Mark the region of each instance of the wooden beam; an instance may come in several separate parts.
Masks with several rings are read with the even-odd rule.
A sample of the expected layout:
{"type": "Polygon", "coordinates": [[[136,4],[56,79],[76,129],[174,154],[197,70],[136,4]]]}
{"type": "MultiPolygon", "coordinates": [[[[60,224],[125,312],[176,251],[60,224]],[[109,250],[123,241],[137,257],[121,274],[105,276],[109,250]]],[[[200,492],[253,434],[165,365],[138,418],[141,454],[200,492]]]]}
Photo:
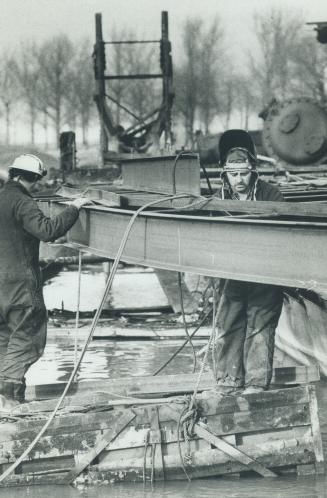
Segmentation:
{"type": "MultiPolygon", "coordinates": [[[[109,392],[128,396],[132,395],[139,396],[167,394],[171,395],[188,393],[193,391],[198,374],[179,374],[177,375],[145,376],[135,377],[128,377],[104,380],[98,379],[95,386],[95,381],[86,381],[73,383],[68,393],[69,396],[80,394],[82,399],[83,394],[108,391],[109,392]]],[[[318,365],[300,366],[277,368],[273,369],[272,385],[292,385],[318,381],[320,378],[318,365]]],[[[28,399],[45,399],[58,397],[62,392],[66,384],[64,383],[57,383],[32,386],[27,386],[26,395],[28,399]]],[[[212,372],[205,372],[202,377],[199,387],[199,391],[213,389],[215,384],[212,372]]],[[[118,398],[113,395],[113,400],[118,398]]]]}
{"type": "Polygon", "coordinates": [[[247,470],[253,470],[264,477],[277,477],[277,475],[266,467],[245,453],[241,451],[237,448],[228,443],[222,439],[214,435],[205,428],[198,424],[195,424],[194,429],[195,434],[201,438],[205,439],[208,442],[220,450],[233,459],[241,463],[246,466],[247,470]]]}
{"type": "MultiPolygon", "coordinates": [[[[206,414],[208,427],[216,434],[222,434],[230,432],[246,432],[258,428],[267,429],[268,425],[273,422],[275,427],[279,428],[287,426],[310,425],[308,406],[309,400],[307,387],[298,387],[278,390],[267,391],[258,395],[248,395],[246,399],[241,396],[229,396],[222,399],[209,391],[208,396],[198,395],[197,404],[201,412],[206,414]],[[292,420],[290,412],[286,409],[292,405],[294,415],[292,420]],[[253,414],[251,421],[246,418],[250,409],[253,414]],[[227,413],[229,419],[227,425],[224,418],[227,413]]],[[[109,429],[114,424],[117,417],[117,409],[110,410],[110,393],[101,393],[102,399],[95,394],[95,400],[94,409],[107,408],[108,411],[92,412],[88,404],[91,399],[85,391],[78,396],[66,398],[71,407],[76,399],[84,402],[84,406],[76,407],[73,412],[61,412],[60,417],[56,417],[52,424],[48,429],[46,437],[58,436],[64,434],[71,434],[77,426],[82,434],[109,429]],[[87,405],[89,410],[84,410],[87,405]]],[[[39,431],[45,420],[41,418],[36,420],[25,416],[38,414],[46,417],[46,412],[53,408],[55,400],[37,402],[27,403],[21,409],[21,419],[18,412],[14,422],[3,421],[1,425],[0,442],[20,440],[25,439],[32,440],[39,431]]],[[[172,419],[169,409],[169,405],[173,406],[176,410],[180,410],[179,398],[175,399],[171,397],[152,399],[133,399],[127,397],[122,399],[118,398],[115,402],[125,405],[132,404],[137,417],[134,425],[151,425],[151,418],[149,418],[149,408],[144,403],[157,403],[160,407],[160,422],[165,424],[172,419]]],[[[54,441],[52,446],[56,445],[59,441],[54,441]]],[[[68,446],[72,443],[68,441],[68,446]]]]}
{"type": "Polygon", "coordinates": [[[313,444],[315,455],[316,460],[315,462],[316,472],[321,474],[325,472],[324,456],[320,429],[320,425],[318,413],[318,407],[316,395],[315,388],[314,386],[308,386],[309,400],[309,408],[311,420],[312,435],[313,439],[313,444]]]}
{"type": "Polygon", "coordinates": [[[162,78],[162,74],[158,73],[159,74],[144,74],[124,75],[108,75],[104,76],[104,80],[120,80],[139,79],[160,79],[162,78]]]}

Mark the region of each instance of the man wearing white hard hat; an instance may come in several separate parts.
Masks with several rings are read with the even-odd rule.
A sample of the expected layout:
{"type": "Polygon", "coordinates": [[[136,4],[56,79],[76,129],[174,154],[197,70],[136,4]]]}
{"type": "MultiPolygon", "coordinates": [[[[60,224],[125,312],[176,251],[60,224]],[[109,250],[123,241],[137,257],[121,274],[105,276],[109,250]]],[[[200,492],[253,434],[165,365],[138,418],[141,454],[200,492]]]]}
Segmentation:
{"type": "Polygon", "coordinates": [[[41,275],[39,265],[39,241],[53,241],[62,236],[72,227],[79,215],[79,209],[89,201],[84,198],[76,199],[60,214],[51,218],[45,216],[30,193],[35,183],[47,174],[44,164],[37,156],[25,154],[16,158],[9,168],[9,179],[0,192],[0,410],[3,405],[12,406],[24,400],[25,386],[25,374],[28,369],[43,353],[46,340],[47,314],[43,299],[41,275]]]}
{"type": "MultiPolygon", "coordinates": [[[[221,310],[217,323],[216,360],[216,389],[219,394],[225,395],[234,394],[241,391],[248,393],[260,392],[269,388],[272,375],[275,330],[277,326],[281,311],[283,299],[283,293],[281,288],[277,286],[233,280],[227,280],[224,287],[221,310]]],[[[220,162],[223,169],[221,175],[222,185],[217,197],[224,199],[264,201],[283,201],[282,195],[276,187],[260,179],[256,169],[257,160],[255,147],[250,135],[245,130],[229,130],[222,134],[219,144],[220,162]]]]}

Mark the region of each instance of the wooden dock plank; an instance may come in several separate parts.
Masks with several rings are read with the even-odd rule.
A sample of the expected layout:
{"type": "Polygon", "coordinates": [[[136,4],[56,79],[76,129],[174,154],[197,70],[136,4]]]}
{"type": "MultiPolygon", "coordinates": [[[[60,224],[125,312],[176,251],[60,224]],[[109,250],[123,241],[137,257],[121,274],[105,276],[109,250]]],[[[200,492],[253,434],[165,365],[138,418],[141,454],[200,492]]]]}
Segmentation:
{"type": "MultiPolygon", "coordinates": [[[[222,399],[209,393],[209,397],[203,398],[201,394],[197,399],[197,406],[206,416],[259,410],[271,407],[297,405],[309,402],[307,387],[297,387],[281,390],[273,390],[264,392],[259,395],[235,396],[229,396],[222,399]]],[[[104,428],[106,424],[106,418],[109,422],[116,414],[111,411],[105,413],[93,411],[83,413],[85,407],[80,407],[80,414],[77,407],[75,413],[60,412],[49,429],[53,431],[71,429],[77,422],[85,431],[89,428],[104,428]]],[[[26,415],[36,415],[45,414],[53,408],[55,400],[29,403],[21,406],[15,416],[23,415],[22,419],[13,423],[2,423],[3,433],[15,437],[15,432],[22,434],[26,431],[38,430],[44,420],[30,420],[26,415]]],[[[174,405],[177,411],[184,405],[180,404],[181,399],[172,397],[158,400],[161,421],[171,420],[171,414],[166,404],[174,405]]],[[[147,412],[146,407],[133,407],[137,417],[137,424],[150,423],[147,412]]],[[[104,396],[97,400],[100,408],[102,403],[110,408],[108,399],[104,396]]],[[[118,403],[133,405],[133,400],[124,399],[118,403]]],[[[74,406],[72,398],[66,398],[67,406],[74,406]]],[[[90,401],[84,394],[84,402],[90,401]]],[[[96,403],[94,403],[94,410],[96,410],[96,403]]]]}
{"type": "Polygon", "coordinates": [[[288,406],[255,410],[244,412],[225,414],[220,416],[216,415],[207,417],[207,423],[209,430],[215,434],[235,434],[247,432],[256,432],[308,425],[311,423],[308,404],[300,405],[295,406],[288,406]]]}
{"type": "MultiPolygon", "coordinates": [[[[94,381],[84,381],[77,383],[73,383],[68,393],[70,397],[79,393],[83,393],[101,391],[111,393],[117,393],[121,395],[136,395],[179,394],[189,393],[193,391],[197,378],[198,374],[180,374],[176,375],[147,376],[139,377],[131,377],[106,380],[97,380],[95,385],[94,381]]],[[[297,366],[278,368],[273,369],[272,388],[275,384],[282,385],[291,385],[312,382],[320,380],[319,369],[318,365],[312,365],[308,366],[297,366]]],[[[60,395],[65,387],[65,383],[57,383],[48,385],[28,386],[26,394],[27,399],[48,399],[60,395]]],[[[215,383],[211,372],[204,372],[199,387],[199,391],[208,390],[214,388],[215,383]]]]}

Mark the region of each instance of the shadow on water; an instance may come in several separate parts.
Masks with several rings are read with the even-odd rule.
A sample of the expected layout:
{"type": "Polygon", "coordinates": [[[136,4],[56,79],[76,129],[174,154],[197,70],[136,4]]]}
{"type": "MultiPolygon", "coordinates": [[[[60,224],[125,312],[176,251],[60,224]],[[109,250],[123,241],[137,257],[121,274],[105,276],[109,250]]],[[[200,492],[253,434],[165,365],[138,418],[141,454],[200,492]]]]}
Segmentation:
{"type": "Polygon", "coordinates": [[[118,484],[102,486],[77,488],[66,486],[39,486],[32,488],[17,488],[0,490],[0,498],[42,498],[46,497],[57,498],[108,498],[153,498],[205,498],[209,497],[232,498],[326,498],[326,477],[308,477],[294,478],[284,477],[277,480],[258,478],[248,478],[236,479],[222,478],[197,480],[190,482],[174,482],[159,484],[154,486],[138,484],[118,484]]]}

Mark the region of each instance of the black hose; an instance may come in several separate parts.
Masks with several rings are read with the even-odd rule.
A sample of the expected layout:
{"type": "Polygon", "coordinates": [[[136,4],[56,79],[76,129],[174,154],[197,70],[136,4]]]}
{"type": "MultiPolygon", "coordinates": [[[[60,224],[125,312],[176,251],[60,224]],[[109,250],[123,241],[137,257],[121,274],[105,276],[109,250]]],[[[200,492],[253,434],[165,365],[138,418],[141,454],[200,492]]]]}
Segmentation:
{"type": "Polygon", "coordinates": [[[184,328],[185,333],[187,337],[189,343],[192,349],[193,359],[193,372],[191,373],[195,373],[196,369],[197,362],[195,350],[192,340],[189,333],[185,317],[184,302],[183,296],[182,281],[182,276],[180,272],[178,272],[178,283],[180,298],[180,303],[181,309],[184,328]]]}
{"type": "MultiPolygon", "coordinates": [[[[185,345],[189,343],[189,339],[187,339],[163,365],[152,374],[154,376],[158,375],[180,352],[185,346],[185,345]]],[[[196,327],[194,331],[190,334],[190,338],[193,338],[200,328],[204,323],[212,312],[212,308],[210,308],[204,316],[201,321],[196,327]]]]}

